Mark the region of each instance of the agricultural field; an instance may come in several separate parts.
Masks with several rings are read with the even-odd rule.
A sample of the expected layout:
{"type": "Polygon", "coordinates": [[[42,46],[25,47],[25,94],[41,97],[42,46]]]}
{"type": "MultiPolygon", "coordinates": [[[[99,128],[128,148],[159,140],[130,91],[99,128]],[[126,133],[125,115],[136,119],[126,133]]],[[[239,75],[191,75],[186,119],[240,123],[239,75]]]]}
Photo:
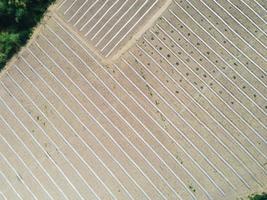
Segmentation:
{"type": "Polygon", "coordinates": [[[266,61],[267,25],[266,1],[260,0],[79,0],[59,0],[52,6],[26,46],[12,59],[1,73],[0,84],[0,199],[99,199],[200,200],[224,200],[249,199],[251,194],[267,192],[267,65],[266,61]]]}

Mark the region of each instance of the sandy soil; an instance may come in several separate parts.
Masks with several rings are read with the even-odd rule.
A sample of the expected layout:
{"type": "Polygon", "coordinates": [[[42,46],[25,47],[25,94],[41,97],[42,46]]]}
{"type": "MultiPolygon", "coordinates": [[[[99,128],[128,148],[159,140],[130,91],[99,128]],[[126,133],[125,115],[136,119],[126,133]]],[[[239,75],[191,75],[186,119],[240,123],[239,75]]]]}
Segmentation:
{"type": "Polygon", "coordinates": [[[166,199],[200,199],[229,199],[246,198],[250,193],[266,191],[267,118],[267,88],[265,52],[266,41],[266,16],[263,2],[237,0],[225,1],[198,0],[190,1],[175,1],[137,0],[135,5],[124,1],[98,1],[64,0],[53,5],[25,48],[9,62],[0,79],[0,198],[5,199],[166,199]],[[116,20],[120,23],[96,46],[97,42],[112,28],[116,20]],[[135,28],[129,29],[140,19],[135,28]],[[101,48],[108,44],[107,48],[101,52],[101,48]],[[125,18],[118,20],[125,13],[125,18]],[[120,30],[125,24],[125,29],[120,30]],[[96,40],[90,40],[95,36],[96,40]]]}

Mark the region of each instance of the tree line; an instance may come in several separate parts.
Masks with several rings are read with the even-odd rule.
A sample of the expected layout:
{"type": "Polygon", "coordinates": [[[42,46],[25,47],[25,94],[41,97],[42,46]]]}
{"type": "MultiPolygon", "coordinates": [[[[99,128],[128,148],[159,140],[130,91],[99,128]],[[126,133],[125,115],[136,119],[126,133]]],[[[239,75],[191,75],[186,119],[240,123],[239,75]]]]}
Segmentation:
{"type": "Polygon", "coordinates": [[[41,19],[48,6],[56,0],[0,0],[0,70],[4,67],[6,63],[13,55],[19,51],[20,47],[26,43],[29,38],[31,34],[33,29],[41,19]]]}

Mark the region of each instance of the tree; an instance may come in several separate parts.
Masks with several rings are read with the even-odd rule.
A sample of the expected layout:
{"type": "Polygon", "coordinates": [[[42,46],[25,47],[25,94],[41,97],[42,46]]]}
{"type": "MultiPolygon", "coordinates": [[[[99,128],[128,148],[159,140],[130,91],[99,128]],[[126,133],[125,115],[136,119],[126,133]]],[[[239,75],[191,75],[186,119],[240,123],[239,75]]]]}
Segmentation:
{"type": "Polygon", "coordinates": [[[24,45],[30,36],[33,28],[40,20],[47,8],[49,4],[55,0],[0,0],[0,69],[2,68],[10,57],[19,50],[20,46],[24,45]]]}

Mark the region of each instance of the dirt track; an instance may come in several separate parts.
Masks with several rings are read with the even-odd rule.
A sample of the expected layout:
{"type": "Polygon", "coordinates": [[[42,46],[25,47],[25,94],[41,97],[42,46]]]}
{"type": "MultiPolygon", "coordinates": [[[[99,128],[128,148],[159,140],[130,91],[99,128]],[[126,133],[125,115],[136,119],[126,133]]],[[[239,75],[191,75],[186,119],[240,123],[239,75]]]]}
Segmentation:
{"type": "Polygon", "coordinates": [[[0,78],[0,145],[1,151],[0,170],[0,198],[5,199],[189,199],[225,199],[234,200],[252,193],[266,191],[267,144],[267,127],[266,30],[266,4],[262,1],[229,0],[215,2],[210,0],[179,1],[143,0],[130,1],[114,0],[105,1],[79,0],[75,1],[65,0],[56,4],[43,25],[38,28],[31,41],[7,67],[0,78]]]}

